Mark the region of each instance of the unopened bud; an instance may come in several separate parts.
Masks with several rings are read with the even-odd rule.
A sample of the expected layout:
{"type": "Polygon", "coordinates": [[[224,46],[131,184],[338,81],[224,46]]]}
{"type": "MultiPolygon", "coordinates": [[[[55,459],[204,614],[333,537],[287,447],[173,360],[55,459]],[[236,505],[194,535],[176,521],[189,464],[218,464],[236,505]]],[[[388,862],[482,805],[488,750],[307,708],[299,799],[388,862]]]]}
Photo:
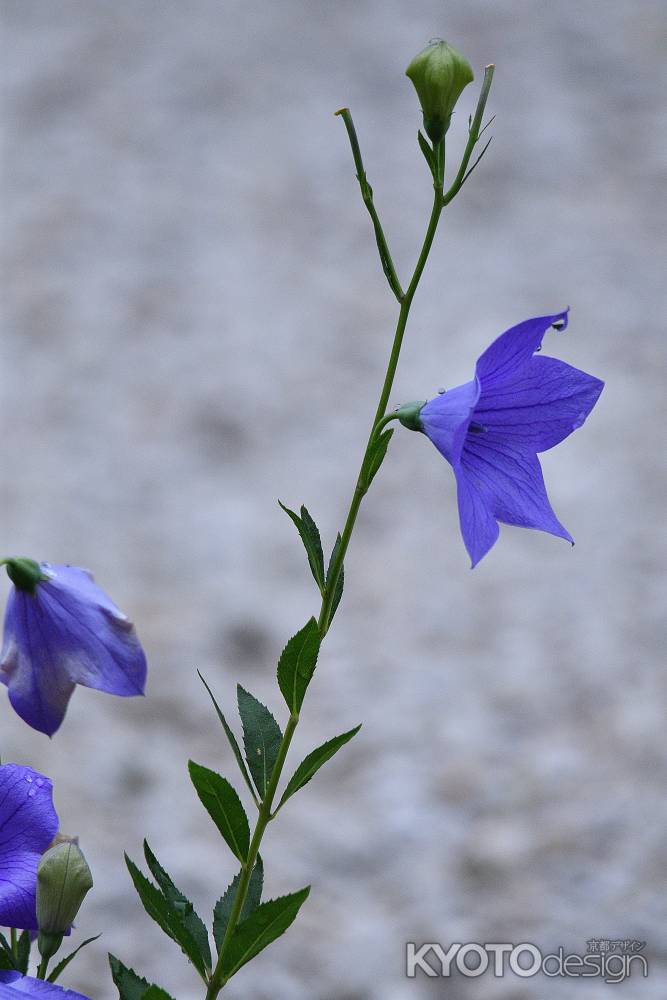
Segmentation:
{"type": "Polygon", "coordinates": [[[474,80],[474,76],[469,63],[466,58],[445,41],[437,40],[431,43],[414,58],[406,70],[406,74],[412,81],[419,97],[423,114],[424,127],[431,141],[436,145],[443,139],[449,126],[454,107],[466,85],[474,80]]]}
{"type": "Polygon", "coordinates": [[[45,852],[38,867],[36,903],[40,953],[44,956],[42,944],[52,952],[54,939],[59,939],[56,948],[76,917],[85,896],[93,884],[92,875],[82,852],[74,841],[64,841],[55,845],[45,852]]]}

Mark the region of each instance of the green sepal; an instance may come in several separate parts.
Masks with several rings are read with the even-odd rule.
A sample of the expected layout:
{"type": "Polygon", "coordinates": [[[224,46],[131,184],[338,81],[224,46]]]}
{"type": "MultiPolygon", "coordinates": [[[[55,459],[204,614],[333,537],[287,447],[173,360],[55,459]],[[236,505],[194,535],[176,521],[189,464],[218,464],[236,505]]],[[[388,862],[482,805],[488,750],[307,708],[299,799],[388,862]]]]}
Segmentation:
{"type": "Polygon", "coordinates": [[[362,478],[365,489],[369,488],[375,476],[379,470],[386,456],[389,443],[394,432],[392,428],[383,431],[376,439],[370,450],[364,463],[364,467],[362,471],[362,478]]]}
{"type": "Polygon", "coordinates": [[[316,524],[306,507],[302,505],[300,511],[300,516],[286,506],[279,500],[279,506],[291,519],[296,526],[305,548],[312,574],[322,595],[324,591],[325,576],[324,571],[324,559],[320,534],[316,524]]]}
{"type": "Polygon", "coordinates": [[[188,766],[191,779],[199,797],[230,849],[242,864],[246,862],[250,840],[250,833],[248,820],[238,795],[233,787],[224,777],[209,769],[190,760],[188,766]]]}
{"type": "Polygon", "coordinates": [[[237,740],[234,733],[227,722],[209,686],[199,670],[197,672],[209,695],[233,752],[242,775],[249,790],[257,806],[259,805],[255,790],[249,774],[237,740]]]}
{"type": "Polygon", "coordinates": [[[190,931],[183,922],[181,913],[176,910],[167,900],[159,889],[149,881],[126,854],[125,859],[131,878],[146,912],[161,928],[167,936],[180,946],[204,980],[206,979],[206,964],[201,953],[197,942],[190,931]]]}
{"type": "Polygon", "coordinates": [[[286,931],[296,917],[301,906],[309,894],[309,885],[298,892],[274,899],[261,904],[244,922],[238,925],[228,944],[223,961],[223,971],[225,979],[229,979],[245,964],[286,931]]]}
{"type": "MultiPolygon", "coordinates": [[[[221,898],[217,902],[214,909],[213,934],[218,952],[219,952],[227,927],[237,889],[240,879],[240,875],[236,875],[221,898]]],[[[261,858],[258,854],[256,863],[251,874],[246,895],[239,919],[239,923],[245,920],[260,904],[263,887],[263,863],[261,858]]]]}
{"type": "Polygon", "coordinates": [[[2,560],[0,564],[4,564],[8,575],[17,590],[21,590],[33,595],[39,583],[48,579],[42,571],[39,563],[31,558],[15,557],[2,560]]]}
{"type": "Polygon", "coordinates": [[[278,755],[282,740],[282,732],[274,717],[267,708],[239,684],[237,688],[238,708],[243,727],[243,735],[246,759],[256,787],[261,799],[264,798],[278,755]]]}
{"type": "Polygon", "coordinates": [[[98,934],[86,939],[56,965],[47,978],[48,982],[54,983],[70,963],[81,950],[89,944],[100,938],[101,934],[98,934]]]}
{"type": "Polygon", "coordinates": [[[119,1000],[143,1000],[147,997],[151,1000],[172,1000],[169,994],[154,984],[150,984],[131,969],[125,966],[113,954],[108,955],[113,981],[119,992],[119,1000]]]}
{"type": "Polygon", "coordinates": [[[148,842],[144,840],[144,853],[147,865],[167,902],[181,917],[182,923],[190,933],[197,944],[205,966],[210,969],[212,964],[208,932],[205,925],[196,912],[193,905],[183,893],[176,887],[168,874],[162,867],[149,847],[148,842]]]}
{"type": "Polygon", "coordinates": [[[298,714],[301,708],[306,690],[312,678],[317,662],[321,640],[317,622],[313,616],[306,625],[289,640],[282,652],[278,663],[277,672],[278,683],[288,707],[293,714],[298,714]]]}
{"type": "Polygon", "coordinates": [[[418,140],[421,151],[425,158],[434,179],[436,178],[437,164],[436,165],[435,155],[432,147],[420,129],[418,132],[418,140]]]}
{"type": "MultiPolygon", "coordinates": [[[[332,621],[341,600],[344,586],[344,566],[341,564],[331,605],[331,609],[326,627],[328,628],[332,621]]],[[[327,570],[326,585],[328,591],[330,583],[331,570],[338,553],[341,543],[341,536],[339,533],[332,551],[327,570]]]]}
{"type": "Polygon", "coordinates": [[[297,768],[287,785],[277,808],[276,813],[292,795],[305,786],[322,766],[335,755],[337,751],[354,737],[361,728],[361,724],[351,730],[329,740],[307,755],[297,768]]]}

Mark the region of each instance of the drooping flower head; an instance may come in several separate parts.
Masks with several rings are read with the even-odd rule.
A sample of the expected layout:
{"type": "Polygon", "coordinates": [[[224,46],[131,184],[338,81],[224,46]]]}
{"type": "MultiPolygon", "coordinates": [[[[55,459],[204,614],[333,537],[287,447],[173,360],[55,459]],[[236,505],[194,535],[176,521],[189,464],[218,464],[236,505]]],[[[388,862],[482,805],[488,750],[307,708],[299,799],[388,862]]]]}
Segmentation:
{"type": "Polygon", "coordinates": [[[79,993],[42,980],[38,980],[15,971],[0,971],[0,1000],[19,1000],[26,997],[38,1000],[88,1000],[90,999],[79,993]]]}
{"type": "Polygon", "coordinates": [[[37,930],[36,901],[37,871],[42,855],[49,847],[58,830],[58,819],[52,800],[52,785],[50,779],[28,767],[10,763],[0,766],[0,926],[32,930],[37,930]]]}
{"type": "Polygon", "coordinates": [[[50,736],[59,728],[76,683],[120,696],[143,695],[146,676],[146,659],[132,623],[95,583],[89,571],[78,567],[18,559],[5,561],[14,585],[8,599],[4,627],[4,642],[0,663],[0,681],[7,685],[12,706],[30,726],[50,736]]]}
{"type": "Polygon", "coordinates": [[[568,321],[567,312],[534,318],[512,327],[495,340],[478,359],[473,380],[441,394],[425,403],[409,404],[398,411],[400,421],[411,429],[423,431],[453,467],[456,479],[461,532],[474,568],[499,537],[498,522],[545,531],[573,542],[571,535],[556,517],[548,498],[537,454],[555,446],[584,423],[603,389],[604,382],[559,360],[538,354],[544,335],[549,328],[564,329],[568,321]]]}

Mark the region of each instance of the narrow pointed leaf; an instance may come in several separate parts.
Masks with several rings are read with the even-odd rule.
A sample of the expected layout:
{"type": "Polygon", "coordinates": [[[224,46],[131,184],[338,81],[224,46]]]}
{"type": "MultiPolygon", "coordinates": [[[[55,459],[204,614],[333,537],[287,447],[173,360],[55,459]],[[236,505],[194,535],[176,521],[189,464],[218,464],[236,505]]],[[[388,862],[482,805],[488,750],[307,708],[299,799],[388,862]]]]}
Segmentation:
{"type": "Polygon", "coordinates": [[[228,724],[209,686],[200,671],[198,671],[199,676],[207,691],[210,697],[233,752],[242,775],[250,791],[254,801],[258,805],[257,797],[238,743],[233,731],[228,724]]]}
{"type": "Polygon", "coordinates": [[[292,520],[298,531],[306,551],[311,571],[321,593],[324,588],[324,560],[320,534],[315,522],[305,506],[301,506],[300,516],[278,501],[280,507],[292,520]]]}
{"type": "Polygon", "coordinates": [[[159,987],[153,985],[148,988],[148,990],[142,994],[141,1000],[173,1000],[170,994],[159,987]]]}
{"type": "Polygon", "coordinates": [[[27,974],[30,960],[31,945],[32,943],[29,930],[23,930],[18,938],[17,947],[17,967],[23,974],[27,974]]]}
{"type": "MultiPolygon", "coordinates": [[[[236,875],[224,894],[217,902],[214,911],[213,932],[216,945],[219,952],[227,927],[239,881],[241,875],[236,875]]],[[[263,885],[263,863],[259,855],[250,878],[247,894],[240,915],[240,922],[244,921],[260,904],[263,885]]]]}
{"type": "Polygon", "coordinates": [[[306,887],[298,892],[263,903],[242,923],[238,925],[226,951],[223,966],[225,978],[229,979],[243,966],[278,937],[284,933],[294,920],[301,906],[309,894],[310,887],[306,887]]]}
{"type": "MultiPolygon", "coordinates": [[[[333,619],[341,599],[344,585],[344,567],[341,565],[340,571],[337,579],[328,624],[329,626],[333,619]]],[[[341,537],[339,533],[336,540],[327,569],[326,587],[329,588],[331,570],[341,544],[341,537]]]]}
{"type": "Polygon", "coordinates": [[[119,992],[119,996],[120,1000],[141,1000],[144,994],[151,984],[150,984],[131,969],[125,966],[113,955],[109,953],[109,962],[113,981],[119,992]]]}
{"type": "Polygon", "coordinates": [[[149,868],[168,904],[181,916],[181,920],[196,942],[201,956],[206,967],[210,969],[212,965],[210,946],[207,929],[203,922],[194,909],[193,905],[181,891],[176,887],[168,874],[161,866],[147,843],[144,839],[144,854],[149,868]]]}
{"type": "Polygon", "coordinates": [[[303,787],[325,763],[333,757],[339,749],[352,739],[361,728],[361,725],[326,742],[307,755],[297,768],[284,791],[278,807],[279,808],[297,791],[303,787]]]}
{"type": "Polygon", "coordinates": [[[47,978],[48,982],[54,983],[78,953],[85,947],[99,938],[101,933],[86,939],[56,965],[47,978]]]}
{"type": "Polygon", "coordinates": [[[238,795],[232,785],[219,774],[190,760],[188,766],[191,779],[199,797],[221,834],[236,857],[243,863],[246,859],[250,841],[250,833],[248,820],[238,795]]]}
{"type": "Polygon", "coordinates": [[[256,787],[261,799],[263,799],[277,758],[282,740],[282,732],[271,712],[239,684],[237,691],[239,713],[242,721],[246,759],[256,787]]]}
{"type": "Polygon", "coordinates": [[[436,171],[433,149],[421,131],[418,131],[418,140],[420,148],[425,158],[431,172],[434,177],[436,171]]]}
{"type": "Polygon", "coordinates": [[[365,465],[364,473],[365,487],[369,487],[382,464],[386,455],[389,443],[394,432],[391,428],[382,432],[377,439],[369,455],[365,465]]]}
{"type": "Polygon", "coordinates": [[[281,691],[291,712],[298,713],[302,705],[306,690],[315,670],[321,641],[317,621],[312,617],[305,626],[289,640],[280,657],[277,670],[278,682],[281,691]]]}
{"type": "Polygon", "coordinates": [[[205,962],[195,939],[182,922],[181,914],[170,905],[158,888],[148,880],[126,854],[125,859],[132,880],[146,912],[161,928],[168,936],[178,944],[205,980],[206,970],[205,962]]]}

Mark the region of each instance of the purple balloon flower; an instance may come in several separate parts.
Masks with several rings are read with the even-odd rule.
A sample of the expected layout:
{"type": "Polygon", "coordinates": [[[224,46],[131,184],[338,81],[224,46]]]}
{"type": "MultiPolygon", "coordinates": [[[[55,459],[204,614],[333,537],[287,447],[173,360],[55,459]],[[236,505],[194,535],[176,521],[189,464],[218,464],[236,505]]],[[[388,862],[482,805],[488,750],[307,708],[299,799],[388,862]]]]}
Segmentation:
{"type": "Polygon", "coordinates": [[[82,994],[44,981],[25,976],[15,971],[0,971],[0,1000],[17,1000],[21,997],[32,997],[38,1000],[90,1000],[82,994]]]}
{"type": "Polygon", "coordinates": [[[474,567],[493,545],[499,536],[498,522],[545,531],[573,542],[571,535],[557,518],[549,502],[537,453],[550,449],[582,425],[598,399],[605,383],[555,358],[538,355],[544,333],[551,327],[563,330],[567,325],[567,311],[560,314],[529,319],[500,335],[477,360],[475,379],[440,395],[407,413],[406,425],[423,431],[452,466],[456,477],[461,533],[474,567]]]}
{"type": "Polygon", "coordinates": [[[0,663],[0,680],[8,686],[11,705],[30,726],[50,736],[58,729],[64,717],[69,699],[76,684],[122,696],[143,695],[146,675],[146,659],[132,623],[94,582],[92,575],[86,569],[64,565],[36,564],[29,560],[9,560],[8,569],[15,584],[9,595],[4,624],[4,642],[0,663]],[[31,580],[23,575],[24,566],[34,567],[37,577],[31,580]]]}
{"type": "Polygon", "coordinates": [[[48,849],[58,830],[58,818],[52,802],[52,785],[49,779],[28,767],[10,763],[0,766],[0,926],[37,930],[36,903],[36,890],[37,870],[42,854],[48,849]]]}

